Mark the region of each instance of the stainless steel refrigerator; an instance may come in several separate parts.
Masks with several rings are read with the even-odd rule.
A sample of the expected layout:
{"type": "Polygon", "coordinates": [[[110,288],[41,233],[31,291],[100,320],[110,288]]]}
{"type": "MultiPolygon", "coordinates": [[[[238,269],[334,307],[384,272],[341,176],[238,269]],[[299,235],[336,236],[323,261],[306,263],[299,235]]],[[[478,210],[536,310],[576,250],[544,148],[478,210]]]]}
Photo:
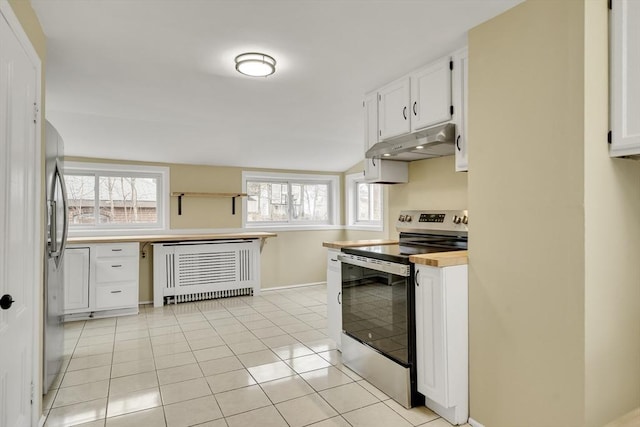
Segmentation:
{"type": "Polygon", "coordinates": [[[63,174],[63,164],[64,146],[63,141],[56,129],[48,122],[46,122],[45,146],[46,160],[45,160],[47,211],[46,244],[44,259],[45,284],[44,291],[44,346],[43,393],[47,393],[51,385],[60,371],[63,359],[64,343],[63,313],[64,307],[64,263],[63,259],[68,231],[67,198],[63,174]]]}

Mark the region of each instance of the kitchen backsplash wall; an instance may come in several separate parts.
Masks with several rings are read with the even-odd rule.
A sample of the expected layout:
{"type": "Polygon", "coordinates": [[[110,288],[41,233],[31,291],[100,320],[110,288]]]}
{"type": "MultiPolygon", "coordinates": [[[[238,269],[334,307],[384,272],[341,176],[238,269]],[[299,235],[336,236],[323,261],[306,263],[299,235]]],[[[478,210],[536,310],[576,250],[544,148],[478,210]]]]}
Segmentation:
{"type": "MultiPolygon", "coordinates": [[[[398,234],[395,228],[397,218],[401,210],[410,209],[427,209],[431,210],[446,209],[467,209],[467,173],[461,172],[455,172],[455,156],[442,157],[417,161],[409,163],[409,182],[405,184],[397,184],[388,186],[387,193],[387,200],[386,219],[389,238],[396,238],[398,234]]],[[[472,224],[473,218],[471,213],[470,218],[470,238],[472,231],[472,224]]]]}

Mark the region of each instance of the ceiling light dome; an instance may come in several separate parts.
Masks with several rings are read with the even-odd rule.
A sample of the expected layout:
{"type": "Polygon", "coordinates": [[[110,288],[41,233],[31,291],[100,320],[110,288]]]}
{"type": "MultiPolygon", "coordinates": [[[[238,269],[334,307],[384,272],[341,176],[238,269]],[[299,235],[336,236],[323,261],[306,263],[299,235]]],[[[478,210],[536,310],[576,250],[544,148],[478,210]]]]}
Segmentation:
{"type": "Polygon", "coordinates": [[[275,71],[276,60],[272,57],[262,53],[252,52],[250,53],[245,53],[238,55],[235,59],[236,67],[235,65],[236,70],[242,74],[254,77],[265,77],[274,73],[275,71]]]}

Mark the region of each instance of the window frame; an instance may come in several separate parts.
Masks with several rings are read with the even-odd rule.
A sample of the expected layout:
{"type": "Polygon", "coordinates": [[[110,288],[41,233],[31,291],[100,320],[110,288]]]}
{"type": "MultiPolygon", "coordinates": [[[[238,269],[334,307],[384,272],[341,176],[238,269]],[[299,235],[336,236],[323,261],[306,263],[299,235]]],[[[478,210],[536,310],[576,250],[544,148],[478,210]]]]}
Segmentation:
{"type": "Polygon", "coordinates": [[[340,177],[336,175],[310,174],[246,171],[242,171],[242,192],[247,194],[247,181],[254,181],[276,183],[286,183],[289,196],[291,198],[291,184],[328,184],[328,198],[327,202],[328,216],[328,221],[319,221],[297,220],[291,218],[291,212],[292,206],[290,202],[288,204],[288,221],[264,221],[260,222],[252,221],[248,221],[248,201],[246,196],[242,198],[242,228],[259,229],[299,230],[306,229],[333,229],[339,226],[340,198],[340,177]]]}
{"type": "Polygon", "coordinates": [[[366,181],[365,177],[363,172],[345,175],[346,221],[346,225],[347,229],[359,230],[384,231],[385,217],[385,205],[386,197],[384,187],[381,188],[380,209],[381,217],[379,221],[359,221],[357,216],[358,210],[357,204],[358,202],[358,194],[357,187],[359,183],[372,184],[366,181]]]}
{"type": "MultiPolygon", "coordinates": [[[[158,221],[153,224],[102,224],[98,222],[96,224],[70,225],[69,234],[74,236],[87,235],[85,236],[111,235],[116,231],[120,234],[127,235],[161,231],[165,232],[169,230],[170,212],[170,198],[169,194],[170,168],[166,167],[129,164],[81,162],[75,161],[64,161],[64,175],[71,175],[118,176],[122,175],[145,178],[157,178],[156,195],[156,209],[158,221]]],[[[95,180],[94,196],[99,198],[99,178],[95,180]]]]}

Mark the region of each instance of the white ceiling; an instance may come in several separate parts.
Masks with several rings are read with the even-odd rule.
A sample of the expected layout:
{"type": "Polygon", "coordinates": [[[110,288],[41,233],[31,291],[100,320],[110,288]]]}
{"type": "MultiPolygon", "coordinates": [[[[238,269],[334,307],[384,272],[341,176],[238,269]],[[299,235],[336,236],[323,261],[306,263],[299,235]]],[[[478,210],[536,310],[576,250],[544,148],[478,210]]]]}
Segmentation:
{"type": "Polygon", "coordinates": [[[31,0],[47,37],[46,85],[46,115],[64,137],[66,155],[161,162],[310,170],[344,171],[363,158],[362,95],[407,72],[466,44],[466,31],[518,3],[522,0],[289,0],[31,0]],[[266,79],[242,76],[234,70],[234,56],[245,51],[261,51],[277,58],[277,72],[266,79]]]}

